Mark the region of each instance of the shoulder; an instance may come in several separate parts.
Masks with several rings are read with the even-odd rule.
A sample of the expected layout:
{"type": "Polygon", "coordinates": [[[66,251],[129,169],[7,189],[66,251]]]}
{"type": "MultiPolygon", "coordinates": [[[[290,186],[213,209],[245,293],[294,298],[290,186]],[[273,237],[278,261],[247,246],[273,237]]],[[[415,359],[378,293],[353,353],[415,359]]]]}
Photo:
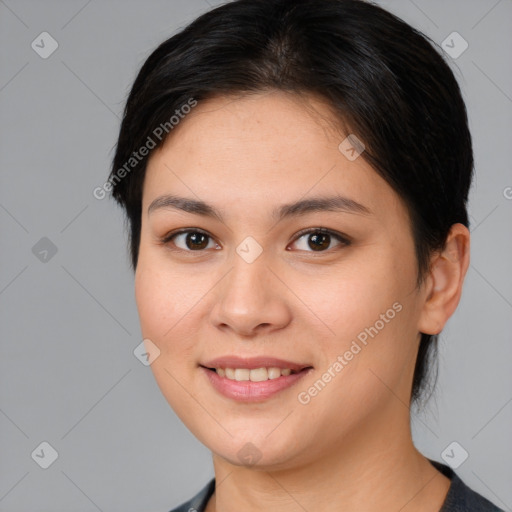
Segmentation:
{"type": "Polygon", "coordinates": [[[206,506],[209,499],[213,493],[215,488],[215,479],[212,479],[201,491],[188,501],[173,509],[169,512],[204,512],[206,506]]]}
{"type": "Polygon", "coordinates": [[[450,467],[432,460],[430,462],[441,472],[450,479],[451,483],[450,487],[440,512],[505,512],[498,507],[481,495],[474,491],[463,482],[450,467]]]}
{"type": "MultiPolygon", "coordinates": [[[[504,512],[504,510],[499,508],[484,497],[471,489],[462,481],[450,467],[435,461],[429,460],[433,465],[446,476],[450,479],[451,483],[449,490],[440,512],[504,512]]],[[[215,479],[213,479],[204,487],[191,499],[169,512],[204,512],[209,499],[212,495],[215,489],[215,479]]]]}

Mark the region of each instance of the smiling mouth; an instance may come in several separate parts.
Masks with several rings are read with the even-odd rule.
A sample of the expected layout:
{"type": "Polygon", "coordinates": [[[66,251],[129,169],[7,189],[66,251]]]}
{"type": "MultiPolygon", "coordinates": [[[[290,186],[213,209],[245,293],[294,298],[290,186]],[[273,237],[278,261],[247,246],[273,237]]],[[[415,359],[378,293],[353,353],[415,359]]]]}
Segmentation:
{"type": "Polygon", "coordinates": [[[270,367],[263,367],[250,369],[246,368],[213,368],[203,367],[215,373],[220,377],[240,382],[245,381],[259,382],[278,379],[278,378],[300,373],[313,368],[311,365],[298,370],[288,368],[270,367]]]}

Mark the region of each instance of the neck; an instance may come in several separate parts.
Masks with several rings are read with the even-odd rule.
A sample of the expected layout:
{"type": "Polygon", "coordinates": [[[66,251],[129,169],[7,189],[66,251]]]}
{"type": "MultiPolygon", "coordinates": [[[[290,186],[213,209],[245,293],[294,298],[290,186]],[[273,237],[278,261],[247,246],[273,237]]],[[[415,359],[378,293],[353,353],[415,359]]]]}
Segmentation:
{"type": "MultiPolygon", "coordinates": [[[[412,512],[438,512],[444,501],[451,481],[440,473],[413,445],[408,412],[401,402],[395,401],[405,411],[391,411],[377,421],[369,419],[348,434],[336,445],[323,446],[309,459],[277,466],[273,465],[245,467],[233,464],[215,454],[213,458],[216,481],[216,489],[208,504],[207,512],[222,512],[274,510],[287,511],[332,509],[332,503],[340,504],[335,507],[346,512],[358,512],[368,510],[412,512]]],[[[330,440],[335,437],[326,435],[330,440]]]]}

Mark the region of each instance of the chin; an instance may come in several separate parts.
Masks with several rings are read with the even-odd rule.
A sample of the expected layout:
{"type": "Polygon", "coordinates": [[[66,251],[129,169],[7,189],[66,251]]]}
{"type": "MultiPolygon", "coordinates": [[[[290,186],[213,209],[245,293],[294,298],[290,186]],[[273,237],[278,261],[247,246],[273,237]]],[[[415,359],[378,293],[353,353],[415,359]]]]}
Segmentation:
{"type": "Polygon", "coordinates": [[[215,455],[236,466],[256,469],[261,471],[287,469],[296,465],[298,454],[290,451],[295,446],[295,442],[290,442],[282,436],[276,436],[274,440],[265,439],[267,434],[251,437],[250,434],[246,434],[243,439],[237,439],[229,438],[227,442],[229,446],[218,442],[204,443],[215,455]]]}

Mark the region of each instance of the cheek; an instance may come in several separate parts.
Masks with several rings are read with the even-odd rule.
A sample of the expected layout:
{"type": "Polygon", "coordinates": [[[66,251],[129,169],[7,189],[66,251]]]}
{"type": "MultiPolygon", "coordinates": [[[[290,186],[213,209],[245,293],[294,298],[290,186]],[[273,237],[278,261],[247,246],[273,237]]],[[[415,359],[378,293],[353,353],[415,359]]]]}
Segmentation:
{"type": "Polygon", "coordinates": [[[143,335],[149,337],[153,336],[161,342],[171,337],[174,331],[178,330],[177,322],[184,317],[193,305],[194,293],[194,282],[188,273],[182,271],[178,272],[158,251],[142,247],[135,275],[135,296],[143,335]]]}
{"type": "Polygon", "coordinates": [[[135,282],[135,297],[143,336],[152,339],[159,340],[165,333],[171,324],[174,306],[169,299],[169,295],[164,292],[166,285],[164,277],[159,271],[146,264],[145,260],[141,258],[136,271],[135,282]]]}
{"type": "Polygon", "coordinates": [[[200,330],[205,320],[201,300],[212,286],[206,279],[194,278],[193,270],[185,270],[171,263],[157,251],[148,250],[140,255],[135,277],[135,296],[140,322],[142,336],[151,340],[159,349],[162,357],[158,358],[152,365],[156,377],[156,369],[164,365],[167,370],[175,374],[185,375],[186,371],[195,370],[197,359],[197,342],[201,338],[200,330]]]}
{"type": "Polygon", "coordinates": [[[405,295],[404,291],[407,287],[407,272],[396,270],[391,252],[367,250],[364,255],[361,250],[358,255],[322,276],[314,276],[314,286],[308,279],[298,276],[293,286],[298,296],[303,297],[313,313],[330,328],[326,341],[333,337],[345,342],[353,338],[366,328],[371,326],[388,310],[405,295]]]}
{"type": "Polygon", "coordinates": [[[337,384],[331,387],[337,395],[332,402],[337,403],[344,399],[356,398],[352,406],[357,408],[358,401],[372,401],[375,394],[379,395],[379,388],[385,395],[388,389],[379,381],[379,377],[391,387],[395,387],[402,378],[402,374],[413,365],[415,342],[415,320],[417,313],[415,294],[410,292],[414,289],[416,277],[414,253],[408,245],[389,245],[387,249],[380,246],[380,250],[365,251],[366,255],[349,262],[336,273],[315,281],[314,294],[303,287],[298,293],[309,298],[308,305],[330,330],[317,338],[322,356],[322,366],[325,371],[338,372],[337,384]],[[337,370],[332,366],[338,361],[337,370]],[[341,363],[337,356],[343,357],[341,363]]]}
{"type": "Polygon", "coordinates": [[[145,257],[141,257],[137,268],[135,278],[135,294],[142,335],[144,339],[149,339],[160,349],[160,354],[151,365],[151,369],[158,386],[171,407],[175,410],[182,411],[180,414],[187,423],[188,413],[192,417],[200,412],[190,410],[190,401],[187,394],[184,390],[191,370],[196,370],[193,353],[196,334],[193,330],[193,325],[187,322],[187,313],[191,308],[192,294],[187,293],[178,277],[158,266],[157,261],[150,261],[145,257]]]}

